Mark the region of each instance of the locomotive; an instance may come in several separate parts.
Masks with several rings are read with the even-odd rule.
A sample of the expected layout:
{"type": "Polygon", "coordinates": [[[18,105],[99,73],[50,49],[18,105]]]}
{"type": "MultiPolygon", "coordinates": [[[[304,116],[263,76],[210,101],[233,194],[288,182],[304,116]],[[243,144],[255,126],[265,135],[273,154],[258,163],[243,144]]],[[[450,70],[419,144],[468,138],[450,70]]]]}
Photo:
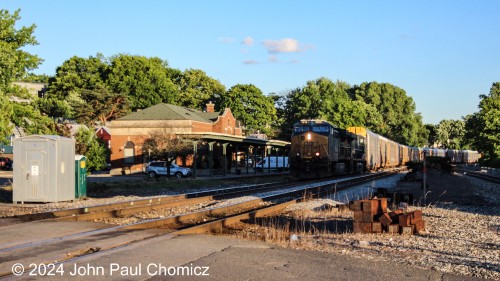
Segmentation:
{"type": "Polygon", "coordinates": [[[365,171],[374,171],[380,169],[401,166],[410,161],[422,161],[425,153],[428,156],[449,157],[452,163],[476,163],[481,155],[476,151],[410,147],[400,144],[374,133],[364,127],[351,127],[344,129],[336,127],[326,121],[312,119],[314,120],[301,120],[294,124],[291,140],[291,148],[289,158],[291,172],[294,177],[303,179],[364,172],[365,171]]]}
{"type": "Polygon", "coordinates": [[[365,151],[365,138],[340,128],[338,128],[323,120],[302,120],[294,124],[291,140],[291,145],[289,159],[291,172],[294,177],[299,178],[304,178],[325,177],[337,174],[341,174],[361,172],[366,164],[364,159],[365,151]]]}

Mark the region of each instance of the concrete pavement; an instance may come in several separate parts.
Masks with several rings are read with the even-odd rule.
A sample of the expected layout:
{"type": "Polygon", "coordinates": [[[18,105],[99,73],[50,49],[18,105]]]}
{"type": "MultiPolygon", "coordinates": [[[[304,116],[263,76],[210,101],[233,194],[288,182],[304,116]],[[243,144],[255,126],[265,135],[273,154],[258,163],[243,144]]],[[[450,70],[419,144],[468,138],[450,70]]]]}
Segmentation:
{"type": "MultiPolygon", "coordinates": [[[[73,280],[239,280],[367,280],[373,281],[406,280],[426,281],[431,280],[462,281],[483,280],[477,278],[445,274],[432,270],[422,269],[398,264],[315,251],[284,249],[261,242],[247,241],[225,236],[198,235],[172,236],[167,235],[138,243],[131,247],[122,248],[68,262],[53,276],[26,276],[11,278],[11,280],[73,280]]],[[[29,264],[29,257],[22,263],[29,264]]]]}

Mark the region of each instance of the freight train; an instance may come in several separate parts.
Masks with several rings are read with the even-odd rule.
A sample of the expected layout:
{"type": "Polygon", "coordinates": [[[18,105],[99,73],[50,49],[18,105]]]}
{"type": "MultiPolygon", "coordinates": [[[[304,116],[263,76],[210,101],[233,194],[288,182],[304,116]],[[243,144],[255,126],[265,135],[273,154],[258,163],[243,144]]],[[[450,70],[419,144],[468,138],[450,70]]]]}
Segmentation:
{"type": "Polygon", "coordinates": [[[475,151],[411,147],[397,143],[362,127],[350,127],[346,129],[338,128],[323,120],[302,120],[294,124],[291,140],[291,148],[289,157],[290,167],[293,176],[297,178],[312,178],[353,173],[360,173],[366,171],[374,171],[380,169],[401,166],[410,161],[423,161],[424,153],[428,156],[449,157],[452,163],[476,163],[481,155],[475,151]]]}

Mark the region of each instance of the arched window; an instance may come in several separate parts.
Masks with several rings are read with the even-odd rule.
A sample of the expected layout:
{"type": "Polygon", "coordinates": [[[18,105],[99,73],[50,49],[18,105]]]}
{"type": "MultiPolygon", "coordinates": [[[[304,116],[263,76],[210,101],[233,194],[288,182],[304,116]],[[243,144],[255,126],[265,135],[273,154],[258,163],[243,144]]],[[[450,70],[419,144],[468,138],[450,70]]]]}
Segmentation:
{"type": "Polygon", "coordinates": [[[129,141],[125,144],[124,149],[124,158],[123,162],[125,165],[129,165],[134,164],[134,158],[135,154],[134,143],[129,141]]]}

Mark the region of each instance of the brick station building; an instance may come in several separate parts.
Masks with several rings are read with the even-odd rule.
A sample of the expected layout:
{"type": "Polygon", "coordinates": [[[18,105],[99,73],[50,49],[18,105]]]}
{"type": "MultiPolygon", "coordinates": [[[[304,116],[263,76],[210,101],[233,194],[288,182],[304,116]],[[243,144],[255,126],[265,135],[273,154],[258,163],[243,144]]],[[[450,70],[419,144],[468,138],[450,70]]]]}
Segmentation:
{"type": "Polygon", "coordinates": [[[208,134],[226,136],[242,137],[242,130],[239,123],[232,114],[230,109],[227,108],[220,112],[215,112],[215,105],[212,103],[207,104],[206,111],[202,111],[174,105],[161,103],[145,109],[135,112],[111,122],[109,126],[111,137],[110,145],[111,153],[111,174],[117,175],[117,174],[142,172],[145,161],[147,158],[146,153],[143,149],[143,144],[151,135],[155,130],[159,130],[176,135],[181,135],[194,136],[198,134],[208,134]]]}

